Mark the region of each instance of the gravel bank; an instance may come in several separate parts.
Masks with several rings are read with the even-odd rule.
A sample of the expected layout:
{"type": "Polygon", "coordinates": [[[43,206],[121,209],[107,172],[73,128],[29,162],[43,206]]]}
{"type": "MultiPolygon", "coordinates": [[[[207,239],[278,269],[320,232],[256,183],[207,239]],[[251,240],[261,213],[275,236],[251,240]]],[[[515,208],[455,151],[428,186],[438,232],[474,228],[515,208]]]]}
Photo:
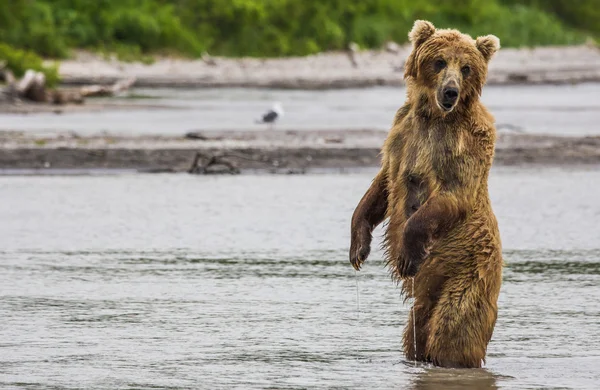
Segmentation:
{"type": "MultiPolygon", "coordinates": [[[[208,132],[178,137],[152,136],[120,137],[105,135],[82,137],[72,133],[38,133],[0,132],[0,169],[130,169],[151,172],[184,172],[189,170],[197,156],[201,163],[216,158],[216,170],[222,168],[220,162],[226,161],[245,172],[256,170],[277,173],[300,173],[323,169],[352,169],[378,166],[380,149],[387,132],[374,130],[339,131],[317,131],[255,132],[248,131],[208,132]]],[[[498,136],[495,165],[517,165],[562,166],[600,164],[600,137],[572,137],[542,136],[505,133],[498,136]]]]}

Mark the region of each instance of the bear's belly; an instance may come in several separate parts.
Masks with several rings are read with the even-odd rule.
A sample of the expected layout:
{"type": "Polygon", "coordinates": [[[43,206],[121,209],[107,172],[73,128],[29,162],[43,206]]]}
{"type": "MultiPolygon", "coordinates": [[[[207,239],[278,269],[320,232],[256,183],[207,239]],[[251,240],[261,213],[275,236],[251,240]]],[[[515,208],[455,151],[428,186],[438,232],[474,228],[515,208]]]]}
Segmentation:
{"type": "Polygon", "coordinates": [[[433,243],[428,260],[435,264],[435,268],[447,276],[451,276],[455,273],[463,274],[466,269],[500,269],[502,264],[501,243],[496,220],[492,210],[478,210],[466,220],[459,223],[433,243]]]}
{"type": "Polygon", "coordinates": [[[410,218],[422,205],[426,200],[428,196],[428,185],[422,177],[414,174],[406,174],[406,195],[404,207],[404,212],[406,219],[410,218]]]}

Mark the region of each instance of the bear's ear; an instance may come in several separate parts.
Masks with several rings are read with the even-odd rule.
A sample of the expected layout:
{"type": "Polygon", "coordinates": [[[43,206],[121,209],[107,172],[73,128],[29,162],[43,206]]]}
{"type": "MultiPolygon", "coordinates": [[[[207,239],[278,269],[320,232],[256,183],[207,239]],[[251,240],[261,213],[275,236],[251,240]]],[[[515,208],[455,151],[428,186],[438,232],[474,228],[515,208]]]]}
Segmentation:
{"type": "Polygon", "coordinates": [[[413,43],[413,47],[416,48],[424,42],[436,32],[435,28],[433,24],[427,21],[421,20],[416,20],[411,31],[409,33],[409,40],[413,43]]]}
{"type": "Polygon", "coordinates": [[[411,31],[408,34],[410,42],[413,44],[413,48],[405,63],[405,67],[404,78],[412,77],[417,78],[416,49],[434,34],[436,30],[433,24],[427,21],[421,20],[416,20],[411,31]]]}
{"type": "Polygon", "coordinates": [[[499,38],[493,35],[485,35],[487,36],[478,37],[476,40],[476,45],[477,49],[481,52],[486,61],[490,62],[489,61],[492,57],[500,48],[500,43],[499,38]]]}

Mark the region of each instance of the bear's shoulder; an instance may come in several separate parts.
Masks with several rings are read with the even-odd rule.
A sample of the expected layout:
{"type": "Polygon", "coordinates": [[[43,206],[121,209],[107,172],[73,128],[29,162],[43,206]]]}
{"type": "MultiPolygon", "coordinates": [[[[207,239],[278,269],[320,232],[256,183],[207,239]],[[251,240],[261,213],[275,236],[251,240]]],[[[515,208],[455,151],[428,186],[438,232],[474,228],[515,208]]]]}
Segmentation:
{"type": "Polygon", "coordinates": [[[495,119],[491,113],[487,109],[482,103],[477,105],[470,122],[472,127],[472,132],[476,135],[480,137],[491,137],[495,138],[495,119]]]}
{"type": "Polygon", "coordinates": [[[393,127],[395,127],[398,125],[407,117],[411,110],[411,104],[407,101],[398,109],[395,115],[393,123],[393,127]]]}

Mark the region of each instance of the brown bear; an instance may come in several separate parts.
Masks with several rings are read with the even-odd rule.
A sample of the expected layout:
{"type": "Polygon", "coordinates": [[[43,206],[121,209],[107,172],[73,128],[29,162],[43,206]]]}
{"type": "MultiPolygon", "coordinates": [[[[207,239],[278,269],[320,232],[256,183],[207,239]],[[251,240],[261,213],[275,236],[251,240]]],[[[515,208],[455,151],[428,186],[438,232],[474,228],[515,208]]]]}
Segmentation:
{"type": "Polygon", "coordinates": [[[499,38],[489,35],[475,39],[452,29],[436,29],[429,21],[416,21],[409,35],[413,48],[406,62],[407,100],[398,111],[382,150],[382,168],[352,215],[350,261],[357,271],[369,255],[373,229],[385,219],[389,219],[384,239],[387,261],[395,280],[401,281],[404,297],[415,297],[414,304],[404,334],[403,343],[406,357],[446,367],[480,368],[497,319],[497,303],[502,275],[501,245],[497,223],[488,194],[488,177],[494,154],[495,134],[494,119],[480,101],[480,95],[486,79],[488,62],[499,47],[499,38]],[[416,351],[413,333],[413,322],[416,322],[416,351]]]}

